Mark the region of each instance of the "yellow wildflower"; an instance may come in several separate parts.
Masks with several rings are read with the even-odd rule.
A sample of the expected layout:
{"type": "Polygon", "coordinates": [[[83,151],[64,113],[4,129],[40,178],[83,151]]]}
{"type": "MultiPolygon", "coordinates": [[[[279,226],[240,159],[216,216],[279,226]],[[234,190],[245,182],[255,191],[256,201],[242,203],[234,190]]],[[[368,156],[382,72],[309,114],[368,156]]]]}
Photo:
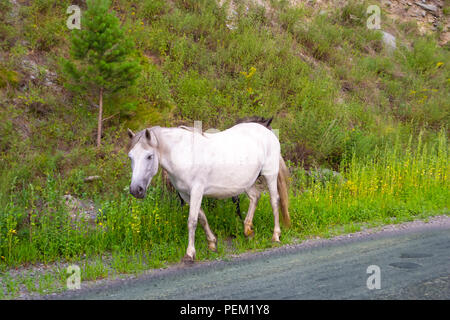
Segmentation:
{"type": "Polygon", "coordinates": [[[245,79],[250,79],[254,74],[256,72],[256,68],[255,67],[251,67],[248,73],[243,71],[244,72],[239,72],[247,78],[245,79]]]}
{"type": "Polygon", "coordinates": [[[251,67],[247,76],[246,77],[247,79],[252,77],[256,71],[256,69],[257,68],[251,67]]]}

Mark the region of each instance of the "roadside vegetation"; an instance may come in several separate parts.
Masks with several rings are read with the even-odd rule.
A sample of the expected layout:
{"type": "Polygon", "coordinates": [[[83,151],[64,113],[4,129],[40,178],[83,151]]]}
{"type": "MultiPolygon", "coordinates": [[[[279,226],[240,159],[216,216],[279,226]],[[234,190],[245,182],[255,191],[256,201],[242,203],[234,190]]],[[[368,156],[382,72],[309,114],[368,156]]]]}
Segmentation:
{"type": "MultiPolygon", "coordinates": [[[[136,43],[133,59],[142,69],[135,84],[104,98],[102,148],[96,148],[98,108],[87,98],[65,88],[67,81],[61,60],[69,58],[71,32],[66,26],[68,1],[42,0],[15,4],[0,0],[0,281],[0,298],[16,298],[21,290],[43,294],[63,289],[67,278],[65,266],[72,263],[80,266],[82,280],[100,279],[123,273],[134,273],[179,262],[187,246],[187,210],[157,176],[145,200],[136,200],[129,195],[130,167],[126,155],[127,127],[136,130],[153,125],[172,126],[201,120],[204,128],[226,129],[239,117],[255,115],[274,118],[273,127],[279,129],[282,151],[291,171],[290,200],[291,228],[283,231],[281,240],[284,244],[315,236],[331,236],[336,230],[355,231],[365,225],[395,223],[449,212],[450,196],[448,128],[450,104],[450,48],[438,46],[434,35],[419,37],[417,27],[413,23],[395,24],[382,14],[382,25],[397,36],[397,49],[391,52],[383,45],[381,33],[365,28],[367,2],[350,1],[347,5],[321,14],[307,5],[292,7],[285,1],[270,1],[270,6],[239,5],[236,16],[230,16],[226,5],[221,8],[212,1],[184,0],[112,1],[111,7],[121,22],[121,29],[136,43]],[[64,195],[94,201],[96,218],[70,214],[64,195]],[[54,265],[51,271],[29,271],[39,264],[54,265]],[[88,176],[100,176],[86,183],[88,176]]],[[[255,237],[247,240],[243,235],[243,227],[230,200],[218,201],[206,199],[203,203],[211,228],[219,238],[218,253],[209,252],[202,228],[197,228],[197,260],[225,258],[229,255],[271,247],[273,220],[268,196],[263,194],[255,214],[255,237]]],[[[241,196],[243,211],[249,205],[245,196],[241,196]]]]}

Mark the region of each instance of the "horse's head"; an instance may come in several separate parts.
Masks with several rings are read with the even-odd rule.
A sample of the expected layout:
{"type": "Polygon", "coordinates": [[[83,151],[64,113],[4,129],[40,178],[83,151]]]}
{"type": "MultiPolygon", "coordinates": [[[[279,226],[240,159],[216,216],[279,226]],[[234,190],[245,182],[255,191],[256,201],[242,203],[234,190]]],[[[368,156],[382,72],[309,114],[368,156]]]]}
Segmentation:
{"type": "Polygon", "coordinates": [[[130,193],[137,198],[144,198],[148,187],[153,177],[158,172],[159,156],[157,149],[157,140],[154,132],[150,129],[143,130],[135,134],[128,128],[128,134],[130,138],[130,145],[128,155],[131,161],[132,177],[130,187],[130,193]]]}

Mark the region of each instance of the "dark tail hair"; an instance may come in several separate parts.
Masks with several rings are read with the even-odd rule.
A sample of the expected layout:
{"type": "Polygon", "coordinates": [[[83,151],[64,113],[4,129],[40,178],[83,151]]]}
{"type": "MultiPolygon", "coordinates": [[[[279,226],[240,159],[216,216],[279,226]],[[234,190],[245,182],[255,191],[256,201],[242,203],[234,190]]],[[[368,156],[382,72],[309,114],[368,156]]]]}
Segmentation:
{"type": "Polygon", "coordinates": [[[290,217],[288,209],[289,201],[288,197],[289,175],[289,171],[281,155],[280,154],[279,167],[279,171],[277,179],[277,186],[280,199],[281,214],[282,222],[284,226],[289,228],[291,224],[290,217]]]}

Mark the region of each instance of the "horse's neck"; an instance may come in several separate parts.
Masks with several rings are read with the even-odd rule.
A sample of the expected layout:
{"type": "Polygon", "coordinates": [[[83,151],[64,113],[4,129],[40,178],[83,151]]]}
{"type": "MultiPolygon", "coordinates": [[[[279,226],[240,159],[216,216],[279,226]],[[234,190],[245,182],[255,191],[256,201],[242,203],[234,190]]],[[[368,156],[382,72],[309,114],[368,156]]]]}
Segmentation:
{"type": "Polygon", "coordinates": [[[170,160],[170,153],[176,151],[178,145],[179,145],[182,135],[192,135],[192,132],[186,130],[182,130],[182,131],[177,128],[165,128],[161,127],[154,131],[155,134],[158,141],[158,145],[159,161],[160,166],[170,174],[173,173],[174,168],[170,160]],[[175,129],[180,131],[179,136],[175,129]]]}

